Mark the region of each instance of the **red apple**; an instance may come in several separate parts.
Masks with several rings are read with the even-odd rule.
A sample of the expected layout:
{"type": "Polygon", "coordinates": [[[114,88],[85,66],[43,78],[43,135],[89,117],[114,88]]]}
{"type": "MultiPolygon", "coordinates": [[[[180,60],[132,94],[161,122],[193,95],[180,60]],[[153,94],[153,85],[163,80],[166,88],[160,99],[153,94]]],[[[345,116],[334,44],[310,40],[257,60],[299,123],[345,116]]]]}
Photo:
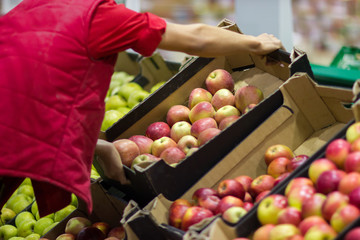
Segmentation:
{"type": "Polygon", "coordinates": [[[265,151],[264,157],[266,165],[269,166],[270,162],[279,157],[285,157],[289,159],[292,159],[294,156],[294,154],[292,150],[287,146],[283,144],[276,144],[267,148],[265,151]]]}
{"type": "Polygon", "coordinates": [[[287,172],[292,172],[297,168],[303,164],[303,163],[309,159],[309,156],[304,154],[303,154],[295,156],[291,160],[290,158],[290,162],[286,167],[287,172]]]}
{"type": "Polygon", "coordinates": [[[177,145],[177,144],[174,140],[169,137],[162,137],[153,141],[152,148],[152,154],[157,157],[160,157],[161,153],[166,149],[172,147],[176,147],[177,145]]]}
{"type": "Polygon", "coordinates": [[[182,219],[181,228],[183,231],[187,231],[189,228],[191,226],[197,223],[198,223],[204,219],[208,218],[213,216],[213,214],[210,210],[197,206],[192,206],[187,209],[182,219]]]}
{"type": "Polygon", "coordinates": [[[286,185],[285,191],[285,195],[288,196],[289,192],[293,189],[298,187],[301,186],[308,185],[306,186],[314,187],[314,185],[312,181],[308,178],[304,177],[298,177],[291,179],[287,186],[286,185]]]}
{"type": "Polygon", "coordinates": [[[177,147],[181,150],[186,154],[193,148],[197,148],[198,146],[198,142],[197,138],[191,135],[186,135],[179,139],[179,141],[177,143],[177,147]]]}
{"type": "Polygon", "coordinates": [[[152,123],[147,127],[145,135],[154,141],[163,137],[170,137],[170,133],[171,129],[169,125],[165,122],[159,121],[160,122],[156,122],[152,123]]]}
{"type": "Polygon", "coordinates": [[[302,217],[305,218],[311,216],[322,216],[322,206],[326,199],[326,195],[325,195],[321,193],[316,193],[312,195],[307,201],[303,202],[301,211],[302,213],[302,217]]]}
{"type": "Polygon", "coordinates": [[[245,195],[245,191],[243,185],[234,179],[223,179],[219,184],[217,189],[218,195],[222,198],[226,196],[231,195],[241,199],[242,200],[244,200],[245,195]]]}
{"type": "Polygon", "coordinates": [[[211,104],[211,103],[204,101],[205,102],[200,102],[193,107],[190,111],[189,116],[190,122],[193,123],[198,120],[200,119],[209,117],[212,118],[215,116],[215,110],[211,104]]]}
{"type": "Polygon", "coordinates": [[[254,108],[254,107],[258,105],[254,103],[252,103],[247,106],[245,108],[243,112],[243,114],[247,113],[248,112],[254,108]]]}
{"type": "Polygon", "coordinates": [[[175,205],[171,207],[170,206],[169,213],[169,225],[173,226],[177,228],[180,228],[182,223],[182,219],[186,211],[191,205],[190,206],[186,205],[175,205]]]}
{"type": "Polygon", "coordinates": [[[291,189],[287,196],[289,205],[298,209],[301,210],[304,203],[305,202],[309,200],[316,192],[316,189],[313,187],[306,185],[304,185],[291,189]]]}
{"type": "Polygon", "coordinates": [[[176,142],[178,142],[180,138],[184,136],[189,135],[191,134],[191,130],[192,126],[189,122],[184,121],[181,121],[174,123],[171,128],[170,134],[170,138],[171,138],[176,142]]]}
{"type": "Polygon", "coordinates": [[[327,194],[336,190],[338,190],[338,187],[341,180],[346,174],[345,172],[341,170],[335,169],[336,170],[331,170],[325,171],[322,173],[320,175],[317,180],[316,184],[316,188],[318,192],[325,194],[327,194]]]}
{"type": "Polygon", "coordinates": [[[240,118],[240,116],[229,116],[227,117],[222,120],[221,121],[218,126],[219,129],[222,130],[223,130],[232,124],[240,118]]]}
{"type": "Polygon", "coordinates": [[[208,196],[200,197],[198,199],[198,205],[201,207],[208,209],[214,213],[215,213],[216,209],[217,208],[220,201],[221,200],[218,196],[214,195],[206,195],[208,196]]]}
{"type": "Polygon", "coordinates": [[[209,102],[211,102],[213,96],[212,95],[210,92],[203,88],[195,88],[190,92],[188,104],[188,108],[191,109],[197,104],[204,101],[209,102]]]}
{"type": "Polygon", "coordinates": [[[123,226],[121,225],[117,225],[119,226],[116,226],[110,229],[110,230],[107,236],[108,238],[113,237],[115,237],[121,240],[124,239],[125,239],[125,230],[123,226]]]}
{"type": "Polygon", "coordinates": [[[351,191],[348,195],[349,199],[349,203],[359,208],[360,210],[360,187],[357,187],[351,191]]]}
{"type": "Polygon", "coordinates": [[[331,218],[334,212],[339,208],[344,205],[347,205],[349,202],[349,196],[342,193],[338,191],[335,191],[328,194],[326,199],[322,207],[322,215],[325,220],[330,221],[331,218]]]}
{"type": "Polygon", "coordinates": [[[230,73],[224,69],[216,69],[209,73],[209,74],[205,80],[206,89],[212,94],[215,94],[218,90],[223,89],[227,89],[232,92],[234,91],[234,86],[235,84],[233,79],[230,73]]]}
{"type": "Polygon", "coordinates": [[[281,210],[284,209],[288,206],[288,201],[286,197],[282,195],[278,194],[272,194],[262,199],[259,204],[257,210],[257,216],[259,221],[262,225],[269,224],[277,224],[278,222],[278,215],[281,210]]]}
{"type": "Polygon", "coordinates": [[[257,177],[253,180],[250,186],[249,192],[253,198],[255,197],[262,192],[267,190],[271,190],[273,188],[275,180],[272,176],[265,174],[257,177]]]}
{"type": "Polygon", "coordinates": [[[233,224],[237,223],[247,212],[247,210],[242,207],[240,207],[234,206],[229,208],[222,214],[222,218],[226,221],[233,224]]]}
{"type": "Polygon", "coordinates": [[[153,141],[153,140],[145,136],[141,135],[133,135],[128,139],[136,143],[139,148],[140,152],[140,154],[147,153],[151,154],[151,149],[153,141]]]}
{"type": "MultiPolygon", "coordinates": [[[[61,234],[58,236],[57,237],[55,240],[75,240],[76,238],[76,236],[72,234],[68,233],[65,233],[61,234]]],[[[44,240],[49,240],[46,238],[40,238],[39,240],[43,239],[44,240]]]]}
{"type": "Polygon", "coordinates": [[[208,128],[201,132],[198,137],[198,143],[199,147],[205,144],[216,136],[221,133],[221,130],[217,128],[208,128]]]}
{"type": "Polygon", "coordinates": [[[76,238],[78,240],[101,240],[105,239],[106,236],[104,234],[101,230],[95,227],[94,227],[91,226],[83,228],[77,235],[76,238]]]}
{"type": "Polygon", "coordinates": [[[91,226],[91,221],[88,219],[84,217],[71,217],[67,222],[65,228],[65,233],[69,233],[74,235],[76,236],[83,228],[91,226]]]}
{"type": "Polygon", "coordinates": [[[250,211],[250,210],[254,205],[254,203],[250,202],[244,202],[243,208],[248,211],[250,211]]]}
{"type": "Polygon", "coordinates": [[[278,214],[278,219],[277,224],[292,224],[296,226],[302,221],[301,211],[299,209],[292,207],[288,206],[280,211],[278,214]]]}
{"type": "Polygon", "coordinates": [[[184,205],[189,207],[192,206],[192,205],[189,200],[183,199],[184,198],[179,198],[177,199],[171,203],[170,208],[170,209],[178,205],[184,205]]]}
{"type": "Polygon", "coordinates": [[[103,232],[106,237],[107,235],[110,230],[110,225],[108,223],[101,221],[100,222],[96,222],[92,224],[92,227],[96,227],[97,228],[103,232]]]}
{"type": "Polygon", "coordinates": [[[244,205],[243,201],[239,198],[229,195],[224,197],[223,197],[218,204],[217,208],[215,210],[215,214],[222,214],[229,208],[234,206],[243,207],[244,205]]]}
{"type": "Polygon", "coordinates": [[[218,126],[215,119],[210,117],[206,118],[203,118],[196,121],[192,124],[191,129],[191,135],[192,135],[197,138],[198,138],[199,134],[206,129],[211,128],[218,128],[218,126]]]}
{"type": "Polygon", "coordinates": [[[310,228],[307,232],[304,237],[304,239],[312,239],[323,240],[334,239],[337,235],[336,231],[328,224],[319,224],[321,225],[316,225],[310,228]]]}
{"type": "Polygon", "coordinates": [[[178,163],[186,157],[185,153],[177,147],[170,147],[165,149],[161,152],[160,157],[162,159],[169,164],[178,163]]]}
{"type": "Polygon", "coordinates": [[[340,182],[338,188],[339,191],[345,194],[349,194],[351,191],[360,186],[360,173],[356,172],[351,172],[347,174],[340,180],[340,182]]]}
{"type": "Polygon", "coordinates": [[[286,179],[286,177],[290,175],[290,172],[286,172],[282,174],[276,178],[274,183],[274,187],[285,179],[286,179]]]}
{"type": "Polygon", "coordinates": [[[151,154],[145,153],[143,154],[141,154],[134,158],[134,160],[132,162],[131,169],[134,169],[134,166],[140,163],[145,162],[155,162],[160,160],[162,159],[151,154]]]}
{"type": "Polygon", "coordinates": [[[327,224],[326,220],[323,217],[319,216],[312,216],[305,218],[300,222],[298,226],[302,235],[305,235],[308,230],[312,227],[317,225],[326,224],[327,224]]]}
{"type": "Polygon", "coordinates": [[[255,204],[256,203],[260,201],[265,197],[271,192],[270,190],[266,190],[261,192],[256,196],[255,200],[255,204]]]}
{"type": "Polygon", "coordinates": [[[204,198],[208,196],[218,196],[218,195],[217,191],[211,188],[199,188],[193,193],[192,198],[192,200],[196,203],[194,204],[198,204],[199,198],[204,198]]]}
{"type": "Polygon", "coordinates": [[[114,237],[108,237],[103,240],[121,240],[121,239],[114,237]]]}
{"type": "Polygon", "coordinates": [[[275,226],[270,232],[270,240],[287,240],[292,237],[300,234],[300,231],[295,225],[291,224],[277,224],[279,225],[275,225],[275,226]]]}
{"type": "Polygon", "coordinates": [[[344,170],[347,172],[360,172],[360,151],[356,151],[349,154],[346,159],[344,165],[344,170]]]}
{"type": "Polygon", "coordinates": [[[134,142],[128,139],[121,139],[114,141],[113,144],[118,152],[121,158],[122,163],[126,166],[130,168],[133,160],[135,160],[133,159],[139,155],[140,155],[140,150],[137,144],[134,142]]]}
{"type": "Polygon", "coordinates": [[[273,159],[268,166],[267,170],[267,174],[270,175],[275,178],[279,177],[282,174],[287,172],[287,166],[290,162],[290,160],[288,158],[284,157],[278,157],[274,159],[273,159]]]}
{"type": "Polygon", "coordinates": [[[252,239],[255,240],[269,240],[270,238],[270,231],[276,226],[273,224],[265,224],[256,229],[253,235],[252,239]]]}
{"type": "Polygon", "coordinates": [[[235,106],[230,105],[226,105],[218,109],[215,113],[214,117],[217,123],[220,124],[221,121],[227,117],[232,116],[240,116],[240,112],[239,111],[235,106]]]}
{"type": "Polygon", "coordinates": [[[318,178],[322,172],[329,170],[338,169],[335,163],[325,158],[321,158],[313,161],[310,165],[308,171],[308,175],[310,179],[311,179],[313,183],[316,183],[318,178]]]}
{"type": "Polygon", "coordinates": [[[354,227],[354,228],[348,231],[345,236],[344,240],[356,240],[360,239],[360,227],[354,227]]]}
{"type": "Polygon", "coordinates": [[[172,127],[174,123],[181,121],[185,121],[190,122],[189,118],[189,114],[190,110],[189,108],[183,105],[174,105],[169,108],[169,109],[166,116],[166,121],[169,126],[172,127]]]}
{"type": "Polygon", "coordinates": [[[353,142],[350,144],[350,148],[351,152],[353,152],[360,151],[360,138],[357,139],[353,142]]]}
{"type": "Polygon", "coordinates": [[[346,227],[354,221],[359,218],[360,214],[360,210],[355,206],[351,204],[347,204],[337,209],[332,216],[330,220],[330,224],[334,230],[338,233],[339,233],[346,227]]]}
{"type": "Polygon", "coordinates": [[[360,137],[360,122],[356,122],[352,124],[351,124],[346,131],[346,139],[350,144],[354,142],[354,141],[360,137]]]}
{"type": "Polygon", "coordinates": [[[244,113],[245,108],[251,104],[257,104],[261,102],[264,98],[263,92],[258,88],[256,86],[248,85],[249,86],[244,86],[237,89],[235,93],[235,106],[242,112],[240,113],[244,113]]]}
{"type": "Polygon", "coordinates": [[[245,191],[248,192],[250,188],[251,184],[253,180],[250,176],[246,175],[241,175],[234,178],[234,180],[235,180],[242,184],[244,188],[245,191]]]}
{"type": "Polygon", "coordinates": [[[233,93],[229,90],[225,88],[222,89],[219,89],[213,96],[211,102],[211,103],[216,111],[217,110],[224,106],[228,105],[235,106],[235,97],[233,93]]]}
{"type": "Polygon", "coordinates": [[[347,157],[351,150],[351,146],[350,143],[345,140],[340,138],[341,139],[336,139],[331,141],[326,148],[325,153],[325,157],[330,160],[334,162],[337,166],[338,168],[342,168],[344,167],[344,163],[347,157]]]}

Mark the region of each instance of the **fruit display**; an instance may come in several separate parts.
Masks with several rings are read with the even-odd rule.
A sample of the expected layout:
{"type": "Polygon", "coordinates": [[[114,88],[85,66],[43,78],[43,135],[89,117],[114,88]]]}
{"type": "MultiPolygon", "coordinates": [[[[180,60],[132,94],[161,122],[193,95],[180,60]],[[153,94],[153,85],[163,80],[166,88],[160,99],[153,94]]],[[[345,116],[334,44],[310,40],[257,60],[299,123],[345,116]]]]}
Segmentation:
{"type": "Polygon", "coordinates": [[[235,90],[235,83],[230,73],[223,69],[214,69],[204,80],[204,88],[197,87],[190,91],[186,104],[176,104],[169,107],[163,121],[156,121],[148,125],[145,132],[142,134],[133,135],[128,138],[124,138],[118,139],[113,142],[121,157],[124,165],[132,169],[136,164],[144,162],[155,162],[162,159],[167,163],[175,166],[188,156],[217,135],[228,126],[238,119],[241,115],[246,113],[245,109],[249,109],[262,101],[264,98],[262,91],[257,87],[249,85],[239,87],[235,90]]]}

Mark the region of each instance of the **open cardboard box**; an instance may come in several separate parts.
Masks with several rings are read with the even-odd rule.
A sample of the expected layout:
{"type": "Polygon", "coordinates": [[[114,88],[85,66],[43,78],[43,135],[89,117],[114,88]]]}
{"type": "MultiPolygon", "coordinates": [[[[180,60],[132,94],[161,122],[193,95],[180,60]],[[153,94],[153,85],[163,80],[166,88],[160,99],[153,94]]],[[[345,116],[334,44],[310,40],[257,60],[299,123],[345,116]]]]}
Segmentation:
{"type": "MultiPolygon", "coordinates": [[[[279,87],[289,78],[294,71],[303,71],[311,73],[310,66],[306,54],[295,49],[290,60],[290,54],[284,51],[277,51],[268,56],[278,60],[277,64],[268,65],[265,58],[245,53],[236,55],[213,58],[194,58],[190,63],[146,100],[136,107],[119,122],[115,124],[107,132],[107,140],[112,142],[117,139],[128,138],[133,135],[145,134],[147,126],[156,121],[165,121],[167,112],[171,106],[178,104],[187,105],[188,98],[192,89],[199,87],[205,88],[205,80],[209,73],[216,69],[225,69],[231,73],[235,82],[235,89],[245,85],[255,85],[263,91],[265,99],[251,111],[244,115],[233,124],[200,148],[194,153],[186,158],[174,168],[161,160],[143,168],[136,166],[134,170],[124,166],[128,179],[131,181],[131,185],[122,185],[105,177],[101,168],[94,160],[94,165],[103,179],[110,185],[114,186],[127,195],[126,200],[134,200],[143,208],[147,203],[160,194],[171,200],[178,198],[233,148],[244,139],[282,104],[282,94],[272,94],[279,91],[279,87]]],[[[235,24],[230,24],[230,30],[240,32],[235,24]]]]}
{"type": "Polygon", "coordinates": [[[123,200],[108,193],[106,191],[101,184],[101,178],[91,184],[91,191],[93,202],[93,210],[91,214],[88,214],[86,204],[79,198],[79,203],[78,208],[69,215],[42,237],[47,238],[51,240],[55,240],[60,234],[64,233],[65,228],[67,221],[73,217],[79,216],[88,218],[93,223],[99,221],[103,221],[107,223],[112,227],[115,227],[120,225],[124,210],[128,203],[123,200]]]}
{"type": "MultiPolygon", "coordinates": [[[[282,102],[265,121],[250,133],[244,140],[240,142],[210,170],[199,180],[192,185],[180,198],[191,200],[194,191],[202,187],[208,187],[216,189],[220,181],[242,175],[248,175],[253,178],[265,174],[267,167],[264,160],[265,150],[270,146],[276,144],[283,144],[289,146],[296,155],[305,154],[312,156],[309,160],[315,157],[317,152],[342,129],[354,119],[353,111],[347,104],[352,103],[353,96],[352,89],[323,86],[318,85],[305,73],[297,73],[282,85],[279,90],[272,95],[282,95],[282,102]]],[[[141,225],[141,220],[152,221],[157,231],[166,236],[173,236],[167,239],[183,239],[178,237],[182,231],[176,230],[168,225],[168,211],[170,204],[176,199],[168,199],[160,194],[145,207],[129,217],[126,226],[136,232],[141,225]]],[[[196,232],[203,229],[203,224],[208,225],[208,220],[193,228],[197,229],[191,234],[196,236],[196,232]]],[[[291,179],[301,169],[297,169],[286,179],[291,179]]],[[[277,185],[272,191],[276,191],[285,184],[285,182],[277,185]]],[[[216,239],[231,239],[216,234],[216,239]]],[[[215,218],[214,223],[224,224],[229,228],[226,224],[215,218]]],[[[249,225],[243,225],[245,230],[249,228],[249,225]]],[[[303,166],[307,166],[310,161],[306,161],[303,166]]],[[[224,235],[229,234],[226,227],[224,235]]]]}

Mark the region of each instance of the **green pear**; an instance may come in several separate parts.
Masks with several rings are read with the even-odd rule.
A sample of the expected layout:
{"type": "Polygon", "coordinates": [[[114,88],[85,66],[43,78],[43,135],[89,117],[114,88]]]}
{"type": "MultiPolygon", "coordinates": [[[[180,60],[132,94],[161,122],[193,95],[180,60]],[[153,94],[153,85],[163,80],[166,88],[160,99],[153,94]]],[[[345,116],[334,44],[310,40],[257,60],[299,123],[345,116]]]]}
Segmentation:
{"type": "Polygon", "coordinates": [[[8,240],[23,240],[26,238],[16,236],[14,237],[12,237],[8,240]]]}
{"type": "Polygon", "coordinates": [[[29,178],[25,178],[25,179],[21,184],[20,186],[25,185],[32,185],[31,179],[29,178]]]}
{"type": "Polygon", "coordinates": [[[54,220],[50,218],[44,217],[36,221],[34,228],[34,233],[40,234],[40,235],[45,231],[43,230],[54,223],[54,220]]]}
{"type": "Polygon", "coordinates": [[[150,93],[153,93],[154,92],[164,84],[166,83],[166,81],[163,81],[159,82],[152,86],[150,90],[150,93]]]}
{"type": "Polygon", "coordinates": [[[101,128],[102,132],[103,131],[107,130],[110,127],[121,118],[125,115],[116,110],[109,110],[105,112],[104,117],[101,128]]]}
{"type": "Polygon", "coordinates": [[[36,216],[36,214],[38,211],[38,206],[36,201],[34,201],[31,207],[31,211],[34,216],[36,216]]]}
{"type": "Polygon", "coordinates": [[[126,103],[125,99],[118,95],[114,95],[107,98],[105,105],[105,111],[106,111],[119,108],[120,107],[126,107],[127,105],[127,101],[126,103]]]}
{"type": "Polygon", "coordinates": [[[17,236],[18,232],[17,228],[15,226],[8,224],[6,224],[0,227],[0,239],[4,240],[8,240],[13,237],[17,236]]]}
{"type": "Polygon", "coordinates": [[[121,88],[119,90],[118,94],[126,100],[128,100],[129,96],[134,92],[139,90],[143,90],[143,88],[138,84],[134,82],[130,82],[121,86],[121,88]]]}
{"type": "Polygon", "coordinates": [[[13,207],[12,209],[16,214],[17,212],[17,214],[21,212],[25,209],[30,206],[31,202],[31,201],[29,202],[24,200],[22,201],[16,202],[13,207]]]}
{"type": "MultiPolygon", "coordinates": [[[[11,209],[14,210],[14,205],[18,203],[19,202],[26,202],[22,205],[26,205],[22,210],[26,207],[30,205],[32,202],[33,201],[32,198],[24,194],[14,194],[16,195],[12,195],[8,201],[7,200],[6,207],[11,209]]],[[[17,213],[16,210],[15,212],[17,213]]]]}
{"type": "Polygon", "coordinates": [[[33,233],[31,234],[24,238],[26,239],[23,240],[39,240],[41,236],[40,235],[36,233],[33,233]]]}
{"type": "Polygon", "coordinates": [[[6,207],[3,207],[1,210],[1,217],[0,219],[3,226],[5,224],[16,216],[16,213],[12,210],[6,207]]]}
{"type": "Polygon", "coordinates": [[[78,206],[78,199],[75,194],[72,193],[71,198],[71,203],[69,203],[77,208],[78,206]]]}
{"type": "Polygon", "coordinates": [[[133,108],[145,99],[150,95],[150,93],[144,90],[137,90],[139,91],[135,91],[130,94],[128,100],[127,105],[128,103],[129,108],[133,108]]]}
{"type": "Polygon", "coordinates": [[[128,107],[121,107],[117,109],[116,110],[125,115],[132,109],[128,107]]]}
{"type": "Polygon", "coordinates": [[[71,205],[69,205],[62,209],[56,212],[55,211],[54,220],[55,222],[59,222],[63,220],[65,218],[71,213],[76,210],[76,207],[70,204],[71,205]]]}
{"type": "Polygon", "coordinates": [[[59,222],[54,222],[54,223],[44,229],[43,233],[41,234],[42,236],[49,232],[50,230],[56,226],[59,222]]]}
{"type": "Polygon", "coordinates": [[[26,220],[22,221],[19,226],[17,226],[18,232],[18,236],[23,237],[25,237],[24,238],[33,233],[34,229],[34,228],[36,221],[35,219],[30,219],[26,220]]]}
{"type": "Polygon", "coordinates": [[[31,212],[27,211],[23,211],[18,214],[17,215],[15,219],[15,226],[18,227],[25,221],[31,220],[35,220],[35,218],[33,214],[31,212]]]}
{"type": "Polygon", "coordinates": [[[26,185],[23,185],[19,186],[17,193],[18,194],[23,194],[27,195],[33,199],[34,199],[34,191],[32,185],[24,184],[26,185]]]}

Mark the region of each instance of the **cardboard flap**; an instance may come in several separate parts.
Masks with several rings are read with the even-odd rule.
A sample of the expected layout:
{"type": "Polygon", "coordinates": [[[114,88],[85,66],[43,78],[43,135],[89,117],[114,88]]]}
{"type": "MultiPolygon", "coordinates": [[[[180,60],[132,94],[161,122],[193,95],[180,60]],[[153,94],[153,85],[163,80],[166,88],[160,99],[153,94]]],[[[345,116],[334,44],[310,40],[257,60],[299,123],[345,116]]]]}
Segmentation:
{"type": "Polygon", "coordinates": [[[240,29],[238,27],[236,23],[226,18],[225,17],[222,21],[221,20],[217,26],[218,27],[219,27],[229,30],[240,33],[242,33],[240,29]]]}

